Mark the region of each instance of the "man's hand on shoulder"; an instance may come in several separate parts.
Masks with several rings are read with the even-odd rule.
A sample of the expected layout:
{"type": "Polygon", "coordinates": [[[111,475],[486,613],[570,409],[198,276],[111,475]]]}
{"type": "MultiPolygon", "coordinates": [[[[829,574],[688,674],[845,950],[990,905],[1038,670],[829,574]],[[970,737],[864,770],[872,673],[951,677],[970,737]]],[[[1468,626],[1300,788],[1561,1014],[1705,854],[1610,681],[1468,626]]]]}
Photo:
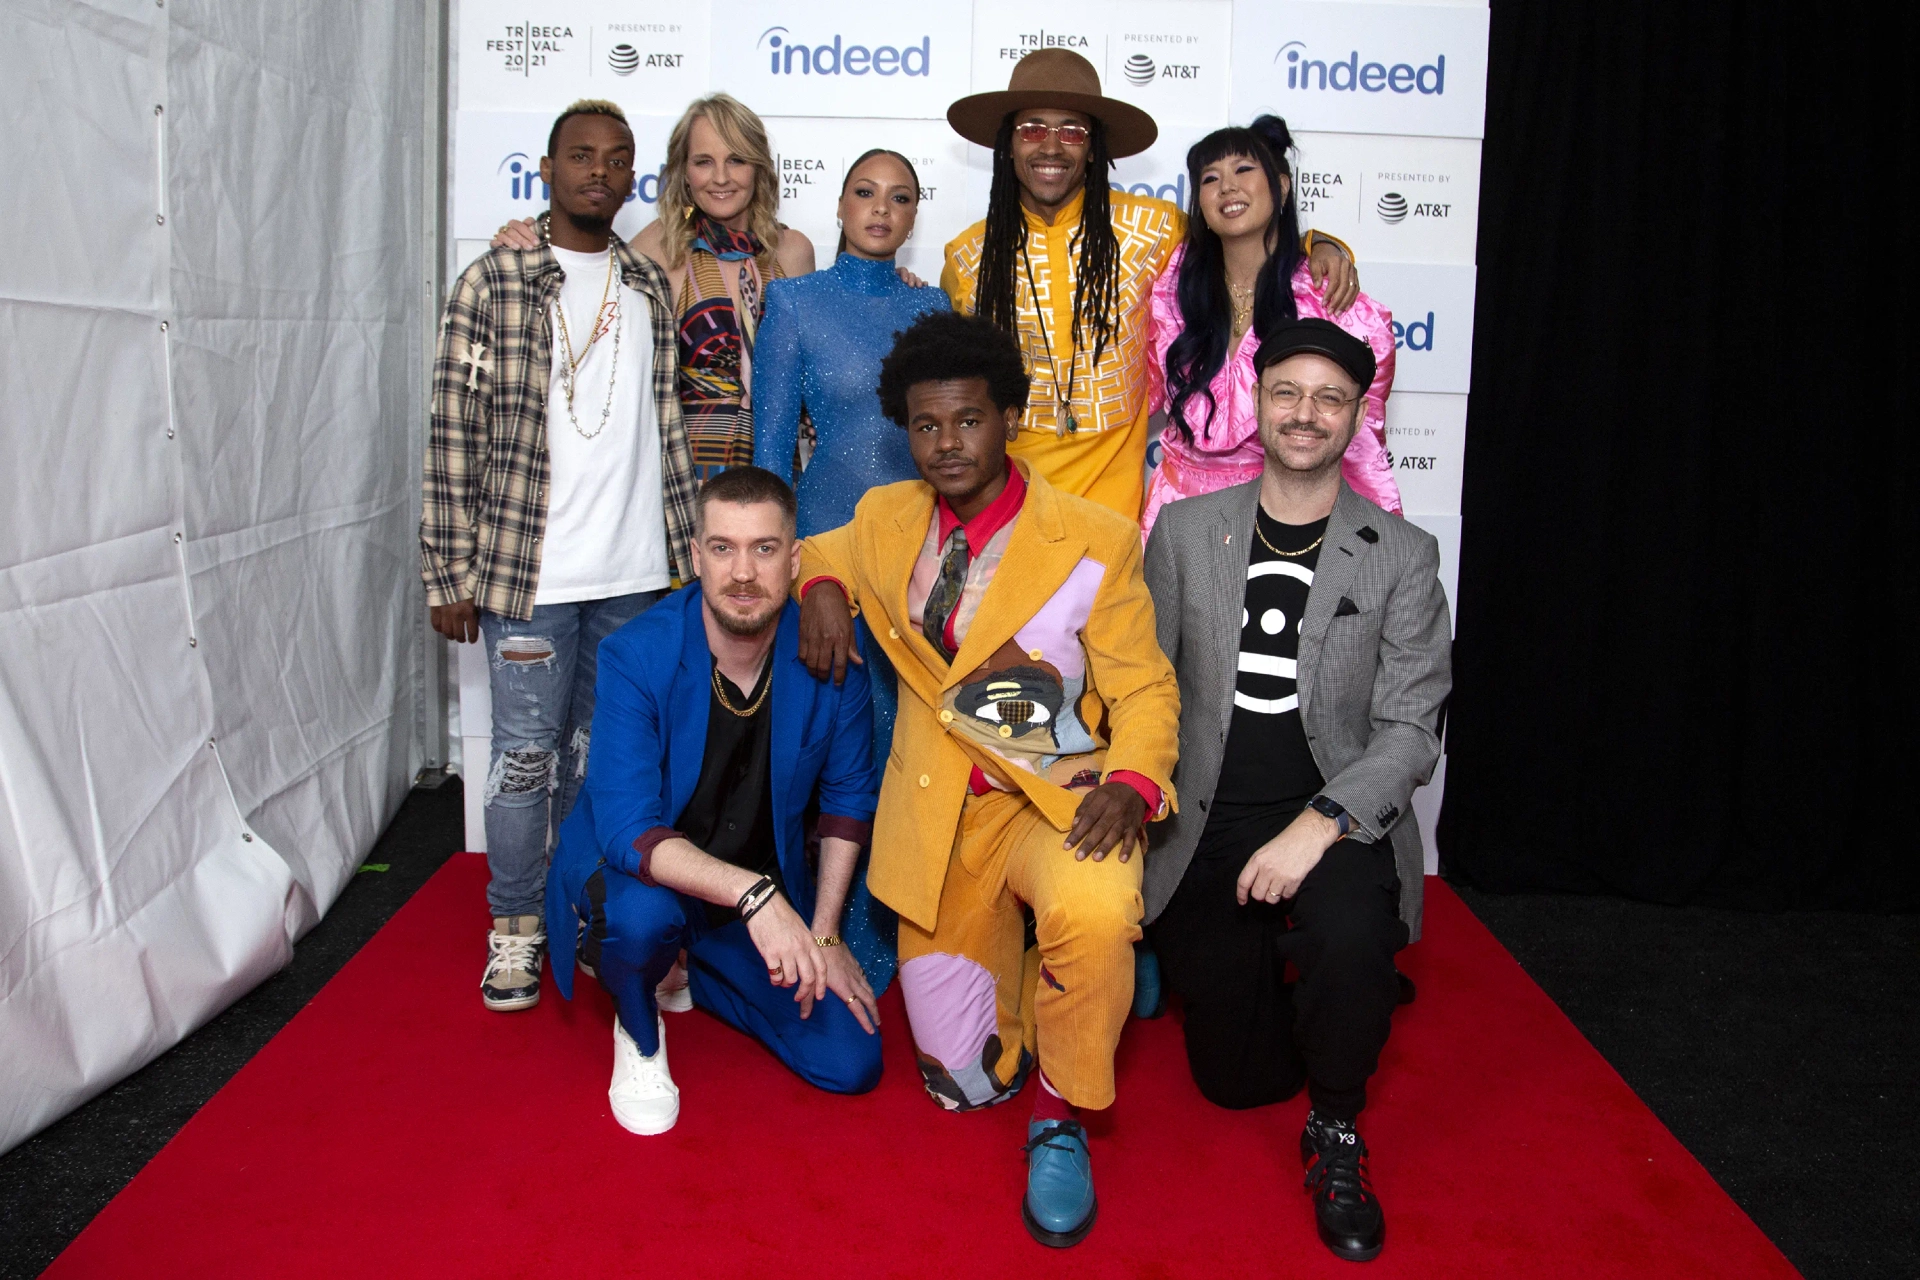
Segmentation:
{"type": "Polygon", "coordinates": [[[1331,819],[1309,807],[1275,837],[1261,846],[1247,862],[1236,882],[1236,899],[1242,906],[1253,900],[1274,903],[1294,897],[1306,877],[1340,836],[1338,825],[1331,819]]]}
{"type": "Polygon", "coordinates": [[[848,662],[864,665],[855,643],[852,614],[845,593],[837,582],[823,579],[805,591],[801,607],[798,656],[803,664],[818,679],[832,678],[834,685],[843,684],[848,662]]]}
{"type": "Polygon", "coordinates": [[[476,605],[471,599],[444,605],[432,606],[430,610],[430,622],[433,629],[448,640],[460,643],[476,642],[480,634],[476,605]]]}
{"type": "Polygon", "coordinates": [[[535,221],[531,219],[518,219],[509,221],[497,230],[490,243],[490,247],[499,248],[504,247],[522,251],[530,251],[539,247],[539,239],[535,221]]]}
{"type": "Polygon", "coordinates": [[[1146,802],[1139,792],[1124,782],[1108,781],[1088,792],[1081,802],[1063,847],[1074,850],[1076,861],[1090,857],[1101,862],[1109,852],[1118,849],[1120,862],[1129,862],[1136,844],[1143,853],[1146,847],[1144,824],[1146,817],[1146,802]]]}

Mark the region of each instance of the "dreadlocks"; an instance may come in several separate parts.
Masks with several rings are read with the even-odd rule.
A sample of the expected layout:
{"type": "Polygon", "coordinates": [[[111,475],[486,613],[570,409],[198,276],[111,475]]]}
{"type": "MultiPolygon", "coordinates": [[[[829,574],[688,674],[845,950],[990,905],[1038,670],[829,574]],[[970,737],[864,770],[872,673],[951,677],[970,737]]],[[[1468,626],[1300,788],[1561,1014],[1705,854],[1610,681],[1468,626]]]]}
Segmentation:
{"type": "MultiPolygon", "coordinates": [[[[1076,234],[1079,244],[1071,338],[1075,352],[1081,349],[1083,331],[1093,333],[1093,362],[1096,366],[1114,329],[1119,289],[1119,247],[1111,222],[1110,189],[1105,175],[1113,168],[1104,123],[1094,118],[1088,148],[1082,220],[1076,234]]],[[[975,296],[975,312],[1002,330],[1017,337],[1016,282],[1027,233],[1012,157],[1013,113],[1008,113],[998,129],[993,150],[993,173],[975,296]]]]}

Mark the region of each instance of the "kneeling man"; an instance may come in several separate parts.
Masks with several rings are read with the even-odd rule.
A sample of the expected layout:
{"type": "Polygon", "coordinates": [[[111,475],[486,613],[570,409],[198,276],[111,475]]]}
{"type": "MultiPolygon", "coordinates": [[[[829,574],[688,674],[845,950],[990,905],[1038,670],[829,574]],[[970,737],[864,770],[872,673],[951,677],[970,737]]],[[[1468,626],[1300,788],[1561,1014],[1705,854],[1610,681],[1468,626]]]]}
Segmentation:
{"type": "Polygon", "coordinates": [[[635,1134],[663,1133],[677,1121],[680,1093],[669,1072],[655,989],[685,948],[693,1002],[761,1041],[806,1081],[833,1092],[857,1093],[872,1089],[882,1073],[876,1001],[859,966],[837,937],[838,921],[874,811],[877,780],[872,761],[869,685],[857,668],[841,686],[816,680],[798,661],[798,609],[788,599],[798,561],[794,493],[770,471],[741,466],[711,477],[697,495],[694,558],[700,578],[611,635],[600,646],[594,742],[580,799],[563,827],[547,885],[546,907],[556,983],[570,998],[575,955],[609,989],[617,1007],[614,1075],[609,1095],[615,1120],[635,1134]],[[817,787],[821,841],[817,878],[804,856],[802,816],[817,787]]]}
{"type": "Polygon", "coordinates": [[[1375,361],[1368,345],[1321,319],[1277,325],[1257,350],[1256,406],[1266,463],[1260,480],[1166,506],[1147,543],[1145,573],[1155,601],[1160,642],[1180,675],[1180,761],[1175,777],[1187,809],[1156,831],[1145,879],[1148,918],[1168,983],[1184,998],[1187,1057],[1200,1091],[1219,1105],[1243,1109],[1289,1098],[1305,1083],[1312,1106],[1300,1144],[1321,1238],[1339,1257],[1366,1261],[1381,1250],[1385,1225],[1356,1126],[1400,990],[1393,957],[1418,927],[1423,856],[1410,796],[1436,765],[1442,707],[1450,688],[1450,630],[1434,538],[1360,497],[1341,480],[1341,459],[1361,419],[1375,361]],[[1287,961],[1298,967],[1297,985],[1282,981],[1287,961]]]}
{"type": "Polygon", "coordinates": [[[1007,452],[1028,399],[1029,381],[1015,340],[984,320],[935,312],[904,331],[882,364],[878,391],[883,411],[905,429],[920,479],[869,490],[849,525],[806,540],[802,562],[802,657],[815,672],[853,675],[851,607],[860,609],[899,676],[899,715],[883,780],[868,885],[899,917],[900,980],[928,1093],[955,1111],[999,1102],[1018,1092],[1037,1057],[1040,1078],[1029,1136],[1024,1222],[1043,1244],[1070,1246],[1091,1228],[1096,1210],[1086,1136],[1072,1108],[1106,1108],[1114,1099],[1114,1051],[1131,1001],[1146,820],[1169,811],[1178,709],[1174,676],[1156,642],[1136,525],[1099,504],[1061,492],[1007,452]]]}

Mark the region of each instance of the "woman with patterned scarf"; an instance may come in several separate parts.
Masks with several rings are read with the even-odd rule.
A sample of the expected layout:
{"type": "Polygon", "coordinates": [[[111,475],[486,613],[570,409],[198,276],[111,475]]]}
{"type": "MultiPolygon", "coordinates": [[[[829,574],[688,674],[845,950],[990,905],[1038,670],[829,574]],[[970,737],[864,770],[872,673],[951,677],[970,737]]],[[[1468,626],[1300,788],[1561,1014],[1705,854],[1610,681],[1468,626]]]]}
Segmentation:
{"type": "MultiPolygon", "coordinates": [[[[810,273],[815,269],[815,248],[805,234],[777,222],[779,187],[765,128],[756,113],[726,93],[693,101],[671,132],[660,188],[657,219],[633,238],[632,247],[660,264],[674,284],[679,357],[677,385],[697,478],[752,461],[751,361],[754,334],[764,309],[764,286],[771,279],[810,273]]],[[[502,228],[493,243],[526,250],[538,244],[538,231],[533,222],[513,222],[502,228]]]]}

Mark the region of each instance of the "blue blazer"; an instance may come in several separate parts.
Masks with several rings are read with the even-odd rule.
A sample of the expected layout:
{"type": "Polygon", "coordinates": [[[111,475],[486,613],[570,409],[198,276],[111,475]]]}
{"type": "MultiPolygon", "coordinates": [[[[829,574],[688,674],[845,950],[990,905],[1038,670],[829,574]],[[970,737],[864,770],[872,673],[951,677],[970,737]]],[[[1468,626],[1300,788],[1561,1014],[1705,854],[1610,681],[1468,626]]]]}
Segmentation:
{"type": "MultiPolygon", "coordinates": [[[[563,824],[546,889],[553,976],[570,998],[576,938],[564,883],[582,883],[600,863],[631,875],[639,872],[638,838],[656,827],[675,827],[696,789],[703,761],[711,700],[711,656],[704,627],[699,583],[670,594],[608,637],[599,647],[595,705],[586,777],[573,810],[563,824]]],[[[871,700],[865,668],[849,663],[843,685],[817,679],[798,661],[798,607],[789,599],[780,618],[772,651],[771,787],[777,860],[793,906],[803,919],[812,917],[815,885],[804,853],[803,812],[818,786],[820,813],[871,823],[880,779],[872,758],[871,700]]]]}

